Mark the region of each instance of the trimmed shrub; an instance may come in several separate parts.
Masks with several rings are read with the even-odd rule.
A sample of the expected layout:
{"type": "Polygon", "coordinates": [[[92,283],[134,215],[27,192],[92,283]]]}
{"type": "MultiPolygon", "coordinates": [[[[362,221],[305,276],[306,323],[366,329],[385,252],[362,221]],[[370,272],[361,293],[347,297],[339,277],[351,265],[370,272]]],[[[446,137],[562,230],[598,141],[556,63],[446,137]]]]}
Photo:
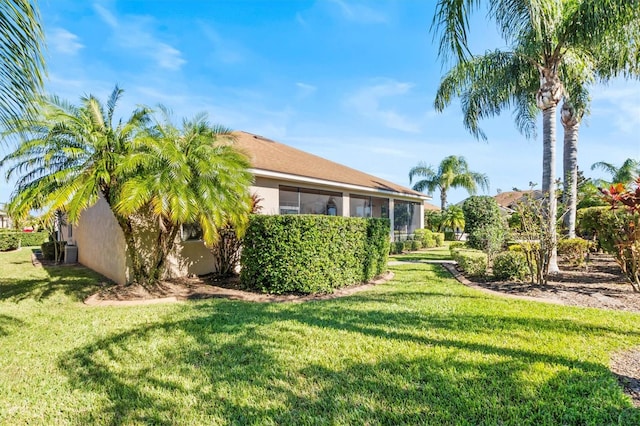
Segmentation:
{"type": "Polygon", "coordinates": [[[0,234],[0,251],[7,251],[16,250],[20,245],[20,240],[18,234],[14,232],[4,232],[0,234]]]}
{"type": "Polygon", "coordinates": [[[444,231],[444,237],[445,241],[457,241],[455,232],[451,231],[444,231]]]}
{"type": "Polygon", "coordinates": [[[411,249],[412,251],[416,251],[422,248],[422,241],[418,240],[415,240],[411,241],[411,249]]]}
{"type": "Polygon", "coordinates": [[[581,238],[574,238],[570,239],[559,240],[557,249],[558,251],[558,255],[562,256],[569,262],[574,265],[583,265],[591,243],[581,238]]]}
{"type": "Polygon", "coordinates": [[[244,238],[244,244],[241,259],[241,281],[246,287],[269,293],[326,293],[340,287],[367,281],[383,272],[386,268],[389,250],[389,219],[336,217],[316,215],[285,215],[281,216],[253,215],[244,238]]]}
{"type": "Polygon", "coordinates": [[[433,233],[434,238],[436,247],[440,247],[444,246],[445,237],[444,233],[437,232],[439,233],[433,233]]]}
{"type": "Polygon", "coordinates": [[[61,261],[64,257],[64,249],[66,245],[66,241],[59,241],[55,242],[51,241],[41,243],[41,249],[44,260],[48,260],[61,261]],[[56,250],[55,246],[56,242],[58,244],[58,254],[59,258],[55,260],[55,250],[56,250]]]}
{"type": "Polygon", "coordinates": [[[488,265],[488,256],[483,251],[468,249],[454,249],[452,252],[453,259],[457,262],[459,267],[463,270],[466,275],[473,276],[484,276],[486,273],[488,265]]]}
{"type": "Polygon", "coordinates": [[[499,252],[503,251],[508,235],[506,226],[501,225],[491,224],[474,230],[468,235],[467,240],[468,246],[472,248],[484,251],[489,257],[491,259],[499,252]]]}
{"type": "Polygon", "coordinates": [[[396,254],[400,254],[403,252],[404,248],[404,242],[402,241],[394,241],[393,243],[394,249],[395,247],[394,252],[396,254]]]}
{"type": "Polygon", "coordinates": [[[522,280],[526,279],[529,273],[529,268],[524,253],[516,251],[507,251],[496,254],[493,263],[493,274],[496,279],[501,280],[522,280]]]}
{"type": "Polygon", "coordinates": [[[415,239],[421,240],[422,247],[429,248],[436,247],[436,242],[434,234],[431,230],[427,229],[417,229],[414,233],[415,239]]]}
{"type": "Polygon", "coordinates": [[[466,247],[466,243],[465,242],[455,241],[457,242],[452,242],[449,246],[450,253],[457,249],[463,249],[466,247]]]}
{"type": "Polygon", "coordinates": [[[403,242],[403,250],[406,251],[411,251],[412,249],[412,240],[407,240],[403,242]]]}
{"type": "Polygon", "coordinates": [[[42,243],[48,240],[48,232],[20,232],[21,247],[36,246],[41,246],[42,243]]]}

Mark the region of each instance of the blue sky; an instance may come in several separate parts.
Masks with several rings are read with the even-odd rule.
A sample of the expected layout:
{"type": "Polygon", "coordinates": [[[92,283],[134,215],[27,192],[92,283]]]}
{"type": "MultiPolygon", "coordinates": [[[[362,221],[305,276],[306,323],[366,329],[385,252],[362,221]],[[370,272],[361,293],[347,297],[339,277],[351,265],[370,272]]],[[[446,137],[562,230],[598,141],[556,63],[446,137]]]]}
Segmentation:
{"type": "MultiPolygon", "coordinates": [[[[144,1],[114,1],[40,0],[40,7],[48,43],[47,61],[49,70],[48,91],[73,102],[89,92],[105,99],[116,83],[126,91],[118,110],[124,117],[139,104],[152,106],[161,103],[170,107],[178,118],[206,111],[212,122],[259,134],[409,187],[408,170],[420,161],[436,165],[447,155],[464,155],[473,170],[489,174],[492,194],[515,187],[526,188],[530,181],[541,183],[542,139],[526,140],[515,129],[510,112],[482,124],[489,141],[477,141],[464,130],[459,106],[455,104],[439,115],[431,105],[443,71],[430,29],[434,6],[432,1],[362,1],[340,0],[298,1],[144,1]]],[[[593,88],[592,110],[580,132],[579,165],[587,176],[606,177],[601,172],[590,172],[590,164],[602,160],[620,165],[627,157],[640,158],[640,83],[619,81],[593,88]]],[[[491,25],[478,16],[471,30],[474,52],[502,46],[491,25]]],[[[13,184],[2,182],[0,201],[7,201],[13,184]]],[[[456,202],[466,198],[465,191],[452,191],[449,201],[456,202]]],[[[557,169],[560,173],[562,151],[559,143],[557,169]]],[[[563,134],[558,123],[560,142],[563,134]]]]}

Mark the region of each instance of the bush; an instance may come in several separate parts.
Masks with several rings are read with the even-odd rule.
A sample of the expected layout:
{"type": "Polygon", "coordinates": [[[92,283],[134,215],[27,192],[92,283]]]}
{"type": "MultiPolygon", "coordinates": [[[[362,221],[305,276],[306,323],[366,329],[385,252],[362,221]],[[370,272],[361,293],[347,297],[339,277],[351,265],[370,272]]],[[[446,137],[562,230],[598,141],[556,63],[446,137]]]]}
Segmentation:
{"type": "Polygon", "coordinates": [[[0,251],[6,251],[15,250],[20,247],[20,241],[18,233],[12,232],[6,232],[0,233],[0,251]]]}
{"type": "Polygon", "coordinates": [[[317,215],[285,215],[281,216],[253,215],[244,238],[244,244],[241,260],[241,281],[246,287],[270,293],[287,293],[294,292],[307,294],[329,292],[339,287],[367,281],[385,271],[389,252],[389,219],[373,219],[323,216],[317,215]]]}
{"type": "Polygon", "coordinates": [[[473,276],[485,276],[488,264],[488,256],[483,251],[468,249],[454,249],[452,252],[452,256],[466,275],[473,276]]]}
{"type": "Polygon", "coordinates": [[[452,254],[454,250],[458,249],[462,249],[466,247],[466,243],[465,242],[455,241],[457,242],[453,242],[449,245],[449,249],[452,254]]]}
{"type": "Polygon", "coordinates": [[[39,246],[48,239],[48,232],[20,232],[21,247],[39,246]]]}
{"type": "Polygon", "coordinates": [[[58,259],[55,258],[56,252],[56,248],[55,246],[56,242],[50,241],[41,244],[41,249],[44,260],[51,260],[59,262],[64,258],[64,248],[66,245],[66,241],[57,241],[58,247],[58,259]]]}
{"type": "Polygon", "coordinates": [[[576,265],[583,265],[591,243],[581,238],[574,238],[572,239],[558,240],[558,255],[563,256],[569,263],[576,265]]]}
{"type": "Polygon", "coordinates": [[[412,240],[407,240],[403,242],[403,250],[406,251],[411,251],[412,249],[412,240]]]}
{"type": "Polygon", "coordinates": [[[437,232],[439,233],[433,233],[433,234],[435,241],[435,245],[436,247],[440,247],[444,246],[445,237],[444,233],[437,232]]]}
{"type": "Polygon", "coordinates": [[[454,231],[444,231],[444,237],[445,241],[456,241],[456,235],[454,231]]]}
{"type": "Polygon", "coordinates": [[[492,234],[494,229],[506,230],[506,225],[495,199],[489,196],[471,196],[465,200],[462,206],[465,219],[465,231],[468,235],[467,240],[469,247],[482,250],[486,244],[484,240],[480,238],[476,231],[482,229],[492,229],[492,234]]]}
{"type": "Polygon", "coordinates": [[[482,250],[492,259],[496,253],[503,251],[504,246],[508,236],[506,227],[502,225],[491,224],[474,230],[468,235],[467,242],[468,246],[472,248],[482,250]]]}
{"type": "Polygon", "coordinates": [[[428,229],[418,229],[414,231],[414,239],[421,241],[422,247],[429,248],[435,247],[435,243],[436,244],[434,235],[432,231],[428,229]]]}
{"type": "Polygon", "coordinates": [[[404,248],[404,242],[402,241],[395,241],[390,244],[390,253],[393,254],[400,254],[403,252],[404,248]]]}
{"type": "Polygon", "coordinates": [[[503,280],[511,280],[515,279],[524,281],[529,273],[529,268],[524,253],[516,251],[506,251],[497,254],[494,259],[493,264],[493,274],[496,279],[503,280]]]}
{"type": "Polygon", "coordinates": [[[412,242],[411,240],[411,249],[412,251],[416,251],[422,248],[422,241],[417,240],[413,240],[412,242]]]}

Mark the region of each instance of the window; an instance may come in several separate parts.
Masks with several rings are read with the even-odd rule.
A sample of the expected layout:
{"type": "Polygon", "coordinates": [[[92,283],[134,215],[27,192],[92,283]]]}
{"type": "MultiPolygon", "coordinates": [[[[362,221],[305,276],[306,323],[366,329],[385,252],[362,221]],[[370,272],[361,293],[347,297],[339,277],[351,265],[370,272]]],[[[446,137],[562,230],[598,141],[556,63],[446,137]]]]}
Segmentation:
{"type": "Polygon", "coordinates": [[[394,230],[398,231],[402,234],[412,234],[416,229],[420,227],[420,204],[418,203],[403,201],[399,200],[395,200],[394,207],[394,230]]]}
{"type": "Polygon", "coordinates": [[[280,214],[312,214],[331,215],[342,216],[342,194],[338,192],[284,186],[280,186],[279,191],[280,214]]]}
{"type": "Polygon", "coordinates": [[[350,217],[372,217],[371,197],[362,196],[358,195],[350,194],[350,217]]]}

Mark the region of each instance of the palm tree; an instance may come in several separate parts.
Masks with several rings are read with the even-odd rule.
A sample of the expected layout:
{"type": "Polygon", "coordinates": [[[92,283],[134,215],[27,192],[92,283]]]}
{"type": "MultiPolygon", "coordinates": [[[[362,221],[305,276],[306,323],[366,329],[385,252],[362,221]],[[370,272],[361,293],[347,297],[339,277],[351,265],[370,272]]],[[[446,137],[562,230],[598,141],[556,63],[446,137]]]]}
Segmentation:
{"type": "Polygon", "coordinates": [[[143,212],[144,219],[156,225],[151,231],[157,243],[150,254],[140,250],[135,254],[135,262],[141,265],[143,273],[136,281],[148,279],[152,281],[163,277],[166,267],[166,259],[173,250],[182,224],[198,224],[203,233],[203,241],[210,247],[216,243],[219,229],[228,224],[241,234],[247,226],[252,203],[249,188],[253,179],[247,157],[233,148],[231,131],[223,127],[210,125],[203,113],[190,120],[184,120],[180,129],[172,123],[170,114],[166,108],[160,106],[162,121],[156,120],[144,136],[133,141],[134,150],[121,164],[118,173],[124,177],[122,193],[114,210],[118,216],[128,217],[143,212]]]}
{"type": "Polygon", "coordinates": [[[28,0],[5,0],[0,3],[0,70],[0,123],[6,127],[12,122],[25,115],[34,114],[34,102],[41,90],[45,71],[45,65],[42,53],[44,49],[44,37],[39,18],[38,8],[28,0]]]}
{"type": "Polygon", "coordinates": [[[40,115],[33,120],[23,120],[13,123],[7,133],[24,137],[17,149],[0,160],[0,167],[11,164],[6,173],[7,179],[19,175],[10,206],[11,212],[22,218],[32,210],[42,210],[46,212],[64,211],[70,223],[77,223],[82,211],[96,203],[101,195],[111,207],[115,204],[120,183],[116,175],[116,167],[131,150],[131,141],[137,136],[148,120],[149,111],[143,108],[135,111],[126,122],[120,121],[114,128],[113,117],[117,103],[124,91],[116,87],[107,102],[106,108],[92,95],[81,98],[80,108],[53,96],[40,101],[40,115]]]}
{"type": "Polygon", "coordinates": [[[629,185],[635,181],[638,176],[640,176],[640,161],[632,158],[627,158],[619,168],[610,163],[606,162],[596,162],[591,166],[591,170],[599,169],[611,174],[611,182],[603,181],[599,182],[600,186],[608,186],[617,183],[621,183],[625,185],[629,185]]]}
{"type": "Polygon", "coordinates": [[[465,226],[465,222],[464,213],[461,207],[454,205],[452,205],[442,212],[442,222],[441,226],[443,230],[449,229],[456,234],[458,239],[461,239],[462,233],[459,234],[455,231],[459,230],[463,230],[465,226]]]}
{"type": "Polygon", "coordinates": [[[489,181],[487,175],[471,171],[465,158],[461,156],[457,156],[451,155],[442,160],[436,171],[432,166],[422,162],[410,170],[409,175],[410,183],[417,175],[426,178],[420,180],[413,185],[413,189],[421,192],[427,190],[430,194],[437,189],[440,191],[441,205],[441,210],[444,211],[447,203],[447,191],[451,188],[463,188],[467,190],[470,195],[474,195],[477,191],[478,186],[487,191],[489,187],[489,181]]]}
{"type": "MultiPolygon", "coordinates": [[[[553,235],[551,243],[556,245],[555,226],[557,206],[555,194],[555,129],[557,105],[567,91],[561,80],[561,68],[572,59],[582,64],[588,64],[593,51],[603,52],[602,43],[615,41],[619,44],[631,44],[634,37],[621,37],[620,29],[634,24],[640,15],[640,3],[623,0],[570,2],[550,0],[488,0],[489,19],[495,19],[503,37],[512,48],[509,52],[493,52],[493,57],[503,57],[504,75],[514,80],[506,84],[507,88],[494,90],[499,93],[499,99],[482,102],[483,98],[468,97],[463,99],[463,109],[466,102],[471,102],[471,125],[480,118],[498,114],[501,108],[515,105],[518,109],[517,121],[531,119],[531,103],[519,90],[529,86],[531,81],[526,72],[520,72],[525,63],[538,74],[539,84],[535,92],[536,105],[543,112],[543,191],[547,196],[547,224],[553,235]]],[[[462,69],[485,62],[476,60],[469,52],[467,35],[470,14],[483,3],[476,0],[439,0],[434,18],[433,25],[440,36],[439,54],[446,60],[453,55],[462,69]]],[[[557,271],[557,262],[554,255],[550,265],[551,272],[557,271]]],[[[475,79],[470,84],[488,85],[486,80],[475,79]]],[[[485,69],[477,69],[480,75],[493,74],[485,69]]],[[[610,48],[618,53],[627,49],[610,48]]],[[[612,63],[621,64],[618,56],[612,63]]],[[[461,95],[459,88],[453,95],[461,95]]],[[[492,93],[480,91],[485,95],[492,93]]]]}

